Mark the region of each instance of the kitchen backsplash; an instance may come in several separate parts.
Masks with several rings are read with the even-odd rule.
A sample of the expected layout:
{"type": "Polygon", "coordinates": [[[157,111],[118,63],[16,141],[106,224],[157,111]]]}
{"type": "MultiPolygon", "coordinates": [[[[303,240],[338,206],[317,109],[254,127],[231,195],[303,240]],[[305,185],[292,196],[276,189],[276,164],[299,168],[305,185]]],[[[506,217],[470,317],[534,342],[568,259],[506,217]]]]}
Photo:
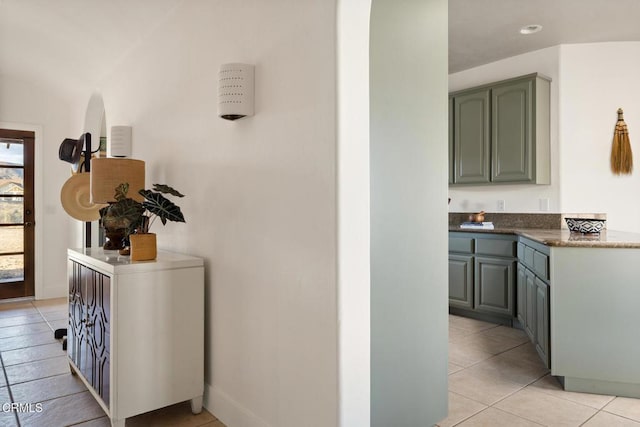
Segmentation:
{"type": "MultiPolygon", "coordinates": [[[[578,214],[570,213],[547,213],[543,214],[535,213],[485,213],[485,221],[493,222],[495,228],[525,228],[548,229],[567,229],[565,218],[587,218],[606,219],[606,214],[600,213],[593,214],[583,213],[578,214]]],[[[457,226],[464,222],[468,221],[470,213],[465,213],[451,212],[449,215],[449,226],[457,226]]]]}

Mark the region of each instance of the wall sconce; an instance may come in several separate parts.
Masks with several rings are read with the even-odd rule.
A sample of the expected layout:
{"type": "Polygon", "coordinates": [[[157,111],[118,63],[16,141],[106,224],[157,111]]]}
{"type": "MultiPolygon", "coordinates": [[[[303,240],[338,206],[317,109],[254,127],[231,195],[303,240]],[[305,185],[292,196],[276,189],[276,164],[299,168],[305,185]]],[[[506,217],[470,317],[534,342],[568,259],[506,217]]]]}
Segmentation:
{"type": "Polygon", "coordinates": [[[129,126],[111,126],[111,137],[107,149],[107,157],[131,157],[132,149],[132,128],[129,126]]]}
{"type": "Polygon", "coordinates": [[[248,116],[254,116],[254,65],[236,63],[222,64],[219,69],[218,82],[218,116],[227,120],[236,120],[248,116]]]}
{"type": "Polygon", "coordinates": [[[114,196],[116,187],[123,183],[129,183],[129,190],[126,196],[143,203],[144,199],[138,192],[141,189],[145,188],[145,162],[141,160],[118,158],[107,158],[95,158],[91,160],[91,174],[90,178],[91,200],[93,203],[100,204],[115,202],[114,196]]]}

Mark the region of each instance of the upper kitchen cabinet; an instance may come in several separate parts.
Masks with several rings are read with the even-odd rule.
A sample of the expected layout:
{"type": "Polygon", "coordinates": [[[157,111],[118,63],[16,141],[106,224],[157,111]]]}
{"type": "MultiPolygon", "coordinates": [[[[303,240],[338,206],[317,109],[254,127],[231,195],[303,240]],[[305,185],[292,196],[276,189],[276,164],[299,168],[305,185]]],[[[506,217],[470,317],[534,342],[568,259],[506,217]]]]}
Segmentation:
{"type": "Polygon", "coordinates": [[[454,134],[449,137],[453,141],[452,152],[455,166],[453,170],[453,183],[490,183],[490,98],[491,90],[483,89],[468,91],[452,97],[453,113],[450,128],[454,134]]]}
{"type": "Polygon", "coordinates": [[[451,162],[450,185],[507,183],[550,184],[549,110],[550,80],[537,74],[532,74],[450,94],[450,152],[451,162]]]}

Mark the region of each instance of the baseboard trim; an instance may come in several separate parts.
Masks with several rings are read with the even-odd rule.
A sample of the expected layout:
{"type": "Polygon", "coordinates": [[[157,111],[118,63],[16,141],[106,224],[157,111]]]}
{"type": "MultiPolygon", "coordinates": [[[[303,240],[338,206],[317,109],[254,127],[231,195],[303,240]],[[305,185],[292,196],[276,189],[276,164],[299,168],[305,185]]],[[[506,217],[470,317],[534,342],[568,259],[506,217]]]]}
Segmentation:
{"type": "Polygon", "coordinates": [[[626,383],[571,377],[565,376],[563,384],[565,390],[569,391],[599,394],[626,397],[640,399],[640,384],[632,383],[626,383]]]}
{"type": "Polygon", "coordinates": [[[271,425],[244,407],[222,391],[208,384],[205,384],[204,403],[205,408],[214,415],[223,423],[228,426],[259,427],[272,427],[271,425]]]}
{"type": "Polygon", "coordinates": [[[457,315],[487,322],[499,324],[511,327],[515,326],[514,325],[514,318],[510,316],[488,314],[462,308],[450,306],[449,309],[449,314],[457,315]]]}

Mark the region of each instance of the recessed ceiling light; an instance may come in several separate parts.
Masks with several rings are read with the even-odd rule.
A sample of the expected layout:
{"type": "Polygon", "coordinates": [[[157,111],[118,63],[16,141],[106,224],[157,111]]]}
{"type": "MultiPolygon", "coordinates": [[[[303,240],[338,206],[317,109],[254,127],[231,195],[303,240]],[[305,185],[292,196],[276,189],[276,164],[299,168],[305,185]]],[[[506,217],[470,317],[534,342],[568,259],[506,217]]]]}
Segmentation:
{"type": "Polygon", "coordinates": [[[541,31],[543,27],[541,26],[543,25],[535,24],[530,24],[532,25],[527,25],[523,27],[520,29],[520,33],[524,35],[528,35],[536,33],[541,31]]]}

